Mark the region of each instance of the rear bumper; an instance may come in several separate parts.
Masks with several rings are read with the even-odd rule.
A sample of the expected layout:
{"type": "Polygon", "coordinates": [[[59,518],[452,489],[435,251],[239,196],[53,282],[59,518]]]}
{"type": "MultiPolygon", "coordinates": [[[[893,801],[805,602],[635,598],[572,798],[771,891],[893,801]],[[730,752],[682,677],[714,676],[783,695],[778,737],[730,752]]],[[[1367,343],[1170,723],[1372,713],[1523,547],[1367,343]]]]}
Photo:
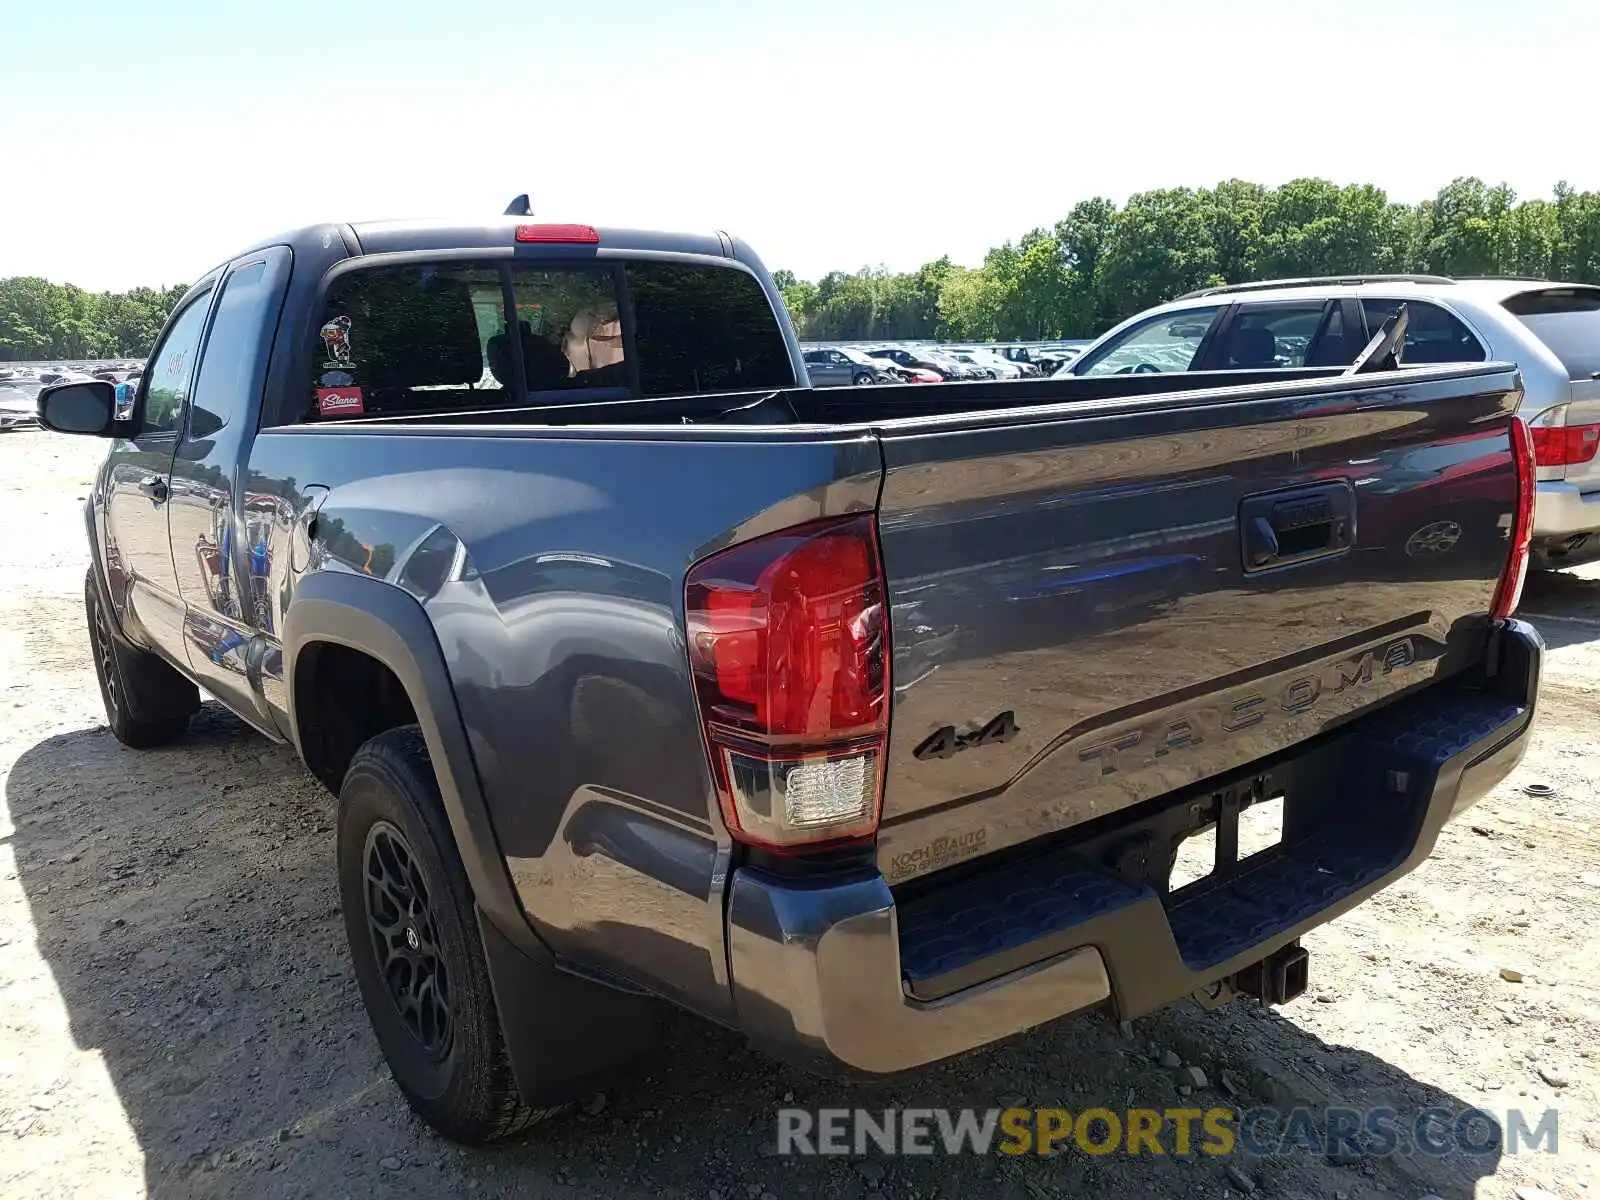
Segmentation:
{"type": "Polygon", "coordinates": [[[1536,539],[1561,538],[1583,533],[1600,532],[1600,489],[1584,492],[1580,490],[1579,485],[1562,481],[1542,481],[1537,484],[1535,507],[1534,534],[1536,539]]]}
{"type": "Polygon", "coordinates": [[[739,1024],[755,1043],[808,1064],[882,1075],[957,1054],[1061,1016],[1109,1003],[1123,1019],[1142,1015],[1235,974],[1359,903],[1421,863],[1445,822],[1478,800],[1521,761],[1533,717],[1543,643],[1525,622],[1508,621],[1497,627],[1483,678],[1439,684],[1369,715],[1292,756],[1252,768],[1253,775],[1154,803],[1080,836],[924,882],[923,890],[900,897],[875,873],[803,883],[747,868],[733,872],[727,916],[730,970],[739,1024]],[[1131,838],[1161,837],[1231,787],[1282,788],[1288,797],[1283,844],[1241,863],[1227,878],[1174,893],[1128,878],[1123,848],[1131,838]],[[1106,864],[1119,854],[1119,875],[1106,864]]]}

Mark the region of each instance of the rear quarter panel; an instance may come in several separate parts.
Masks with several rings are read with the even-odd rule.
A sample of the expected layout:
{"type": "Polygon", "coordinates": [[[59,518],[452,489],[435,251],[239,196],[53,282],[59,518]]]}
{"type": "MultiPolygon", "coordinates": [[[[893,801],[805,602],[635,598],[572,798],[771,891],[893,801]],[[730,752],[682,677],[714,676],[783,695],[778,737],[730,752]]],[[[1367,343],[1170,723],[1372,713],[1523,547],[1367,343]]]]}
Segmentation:
{"type": "MultiPolygon", "coordinates": [[[[250,468],[263,487],[325,486],[311,568],[373,574],[415,594],[430,616],[449,669],[494,829],[522,906],[543,940],[561,956],[614,973],[714,1017],[729,1015],[722,930],[722,890],[729,846],[707,770],[683,641],[684,576],[693,561],[734,540],[818,517],[874,508],[882,461],[871,435],[747,429],[681,431],[372,428],[353,425],[267,432],[257,439],[250,468]]],[[[292,605],[292,576],[279,600],[292,605]]]]}

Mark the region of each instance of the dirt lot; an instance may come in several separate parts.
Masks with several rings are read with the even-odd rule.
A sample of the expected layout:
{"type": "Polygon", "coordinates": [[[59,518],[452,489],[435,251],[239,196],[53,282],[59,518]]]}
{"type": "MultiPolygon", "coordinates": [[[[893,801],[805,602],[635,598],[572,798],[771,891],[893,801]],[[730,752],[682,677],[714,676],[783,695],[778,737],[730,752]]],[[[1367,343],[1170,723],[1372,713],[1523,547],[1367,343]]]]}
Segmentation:
{"type": "Polygon", "coordinates": [[[333,803],[292,758],[210,705],[181,745],[144,755],[119,748],[106,729],[86,650],[81,600],[85,546],[79,510],[99,447],[29,432],[0,438],[0,683],[6,694],[0,827],[0,1196],[153,1195],[671,1197],[1062,1197],[1075,1195],[1332,1197],[1600,1197],[1600,843],[1600,570],[1535,581],[1523,605],[1552,646],[1537,737],[1524,767],[1466,820],[1449,829],[1430,864],[1310,939],[1313,992],[1279,1013],[1239,1006],[1210,1016],[1186,1004],[1123,1031],[1101,1018],[1061,1023],[976,1056],[879,1085],[814,1080],[756,1056],[731,1035],[674,1017],[661,1050],[583,1111],[492,1152],[467,1152],[432,1137],[408,1116],[371,1039],[343,948],[332,862],[333,803]],[[1068,1108],[1232,1104],[1396,1106],[1408,1121],[1422,1107],[1559,1110],[1559,1152],[1418,1158],[1130,1159],[1069,1152],[1049,1158],[798,1160],[771,1155],[778,1106],[991,1106],[1002,1100],[1068,1108]],[[1172,1056],[1205,1069],[1207,1085],[1182,1098],[1172,1056]]]}

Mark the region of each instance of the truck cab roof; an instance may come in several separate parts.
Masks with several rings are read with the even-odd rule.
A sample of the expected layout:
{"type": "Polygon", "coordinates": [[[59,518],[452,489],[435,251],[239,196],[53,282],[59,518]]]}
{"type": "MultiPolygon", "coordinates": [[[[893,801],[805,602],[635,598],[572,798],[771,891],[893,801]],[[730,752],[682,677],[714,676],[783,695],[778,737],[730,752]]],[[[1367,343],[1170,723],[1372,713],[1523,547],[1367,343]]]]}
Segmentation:
{"type": "MultiPolygon", "coordinates": [[[[518,243],[517,230],[521,226],[548,227],[553,223],[510,217],[495,217],[480,221],[411,218],[348,222],[331,222],[299,227],[261,240],[240,250],[227,261],[273,246],[332,248],[341,241],[347,256],[401,253],[502,250],[513,254],[521,244],[527,251],[549,252],[555,243],[518,243]]],[[[751,258],[738,241],[724,232],[691,233],[612,227],[591,227],[598,238],[594,252],[697,255],[741,260],[750,265],[751,258]]]]}
{"type": "MultiPolygon", "coordinates": [[[[518,227],[550,227],[550,223],[523,218],[501,217],[472,223],[407,219],[355,223],[350,226],[363,254],[466,249],[516,248],[518,227]]],[[[717,232],[697,234],[609,227],[595,228],[597,249],[629,252],[690,254],[733,258],[732,239],[717,232]]]]}

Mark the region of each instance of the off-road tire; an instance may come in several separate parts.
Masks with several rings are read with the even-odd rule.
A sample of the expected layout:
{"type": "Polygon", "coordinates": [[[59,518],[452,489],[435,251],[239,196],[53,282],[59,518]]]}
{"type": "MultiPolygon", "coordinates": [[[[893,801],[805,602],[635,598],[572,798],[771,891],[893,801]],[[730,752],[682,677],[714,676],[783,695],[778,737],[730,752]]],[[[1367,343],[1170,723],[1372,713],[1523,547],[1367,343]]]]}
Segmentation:
{"type": "Polygon", "coordinates": [[[85,609],[95,669],[110,730],[119,742],[133,749],[148,749],[166,745],[183,736],[200,704],[197,688],[159,656],[128,643],[115,628],[112,615],[104,604],[92,568],[86,576],[85,609]]]}
{"type": "Polygon", "coordinates": [[[358,983],[377,1041],[406,1100],[424,1122],[451,1140],[475,1146],[518,1134],[561,1109],[530,1107],[523,1102],[513,1077],[476,922],[474,899],[445,815],[431,761],[420,729],[415,724],[380,733],[358,749],[344,778],[339,797],[337,861],[343,914],[358,983]],[[379,957],[395,890],[373,881],[398,860],[397,847],[410,859],[402,873],[414,886],[408,907],[402,938],[413,952],[422,946],[434,961],[419,969],[401,961],[406,953],[388,950],[389,975],[379,957]],[[393,982],[397,973],[403,980],[421,976],[434,979],[433,996],[439,995],[438,977],[446,979],[449,1039],[430,1048],[424,1039],[437,1033],[437,1021],[415,1029],[416,999],[393,982]]]}

